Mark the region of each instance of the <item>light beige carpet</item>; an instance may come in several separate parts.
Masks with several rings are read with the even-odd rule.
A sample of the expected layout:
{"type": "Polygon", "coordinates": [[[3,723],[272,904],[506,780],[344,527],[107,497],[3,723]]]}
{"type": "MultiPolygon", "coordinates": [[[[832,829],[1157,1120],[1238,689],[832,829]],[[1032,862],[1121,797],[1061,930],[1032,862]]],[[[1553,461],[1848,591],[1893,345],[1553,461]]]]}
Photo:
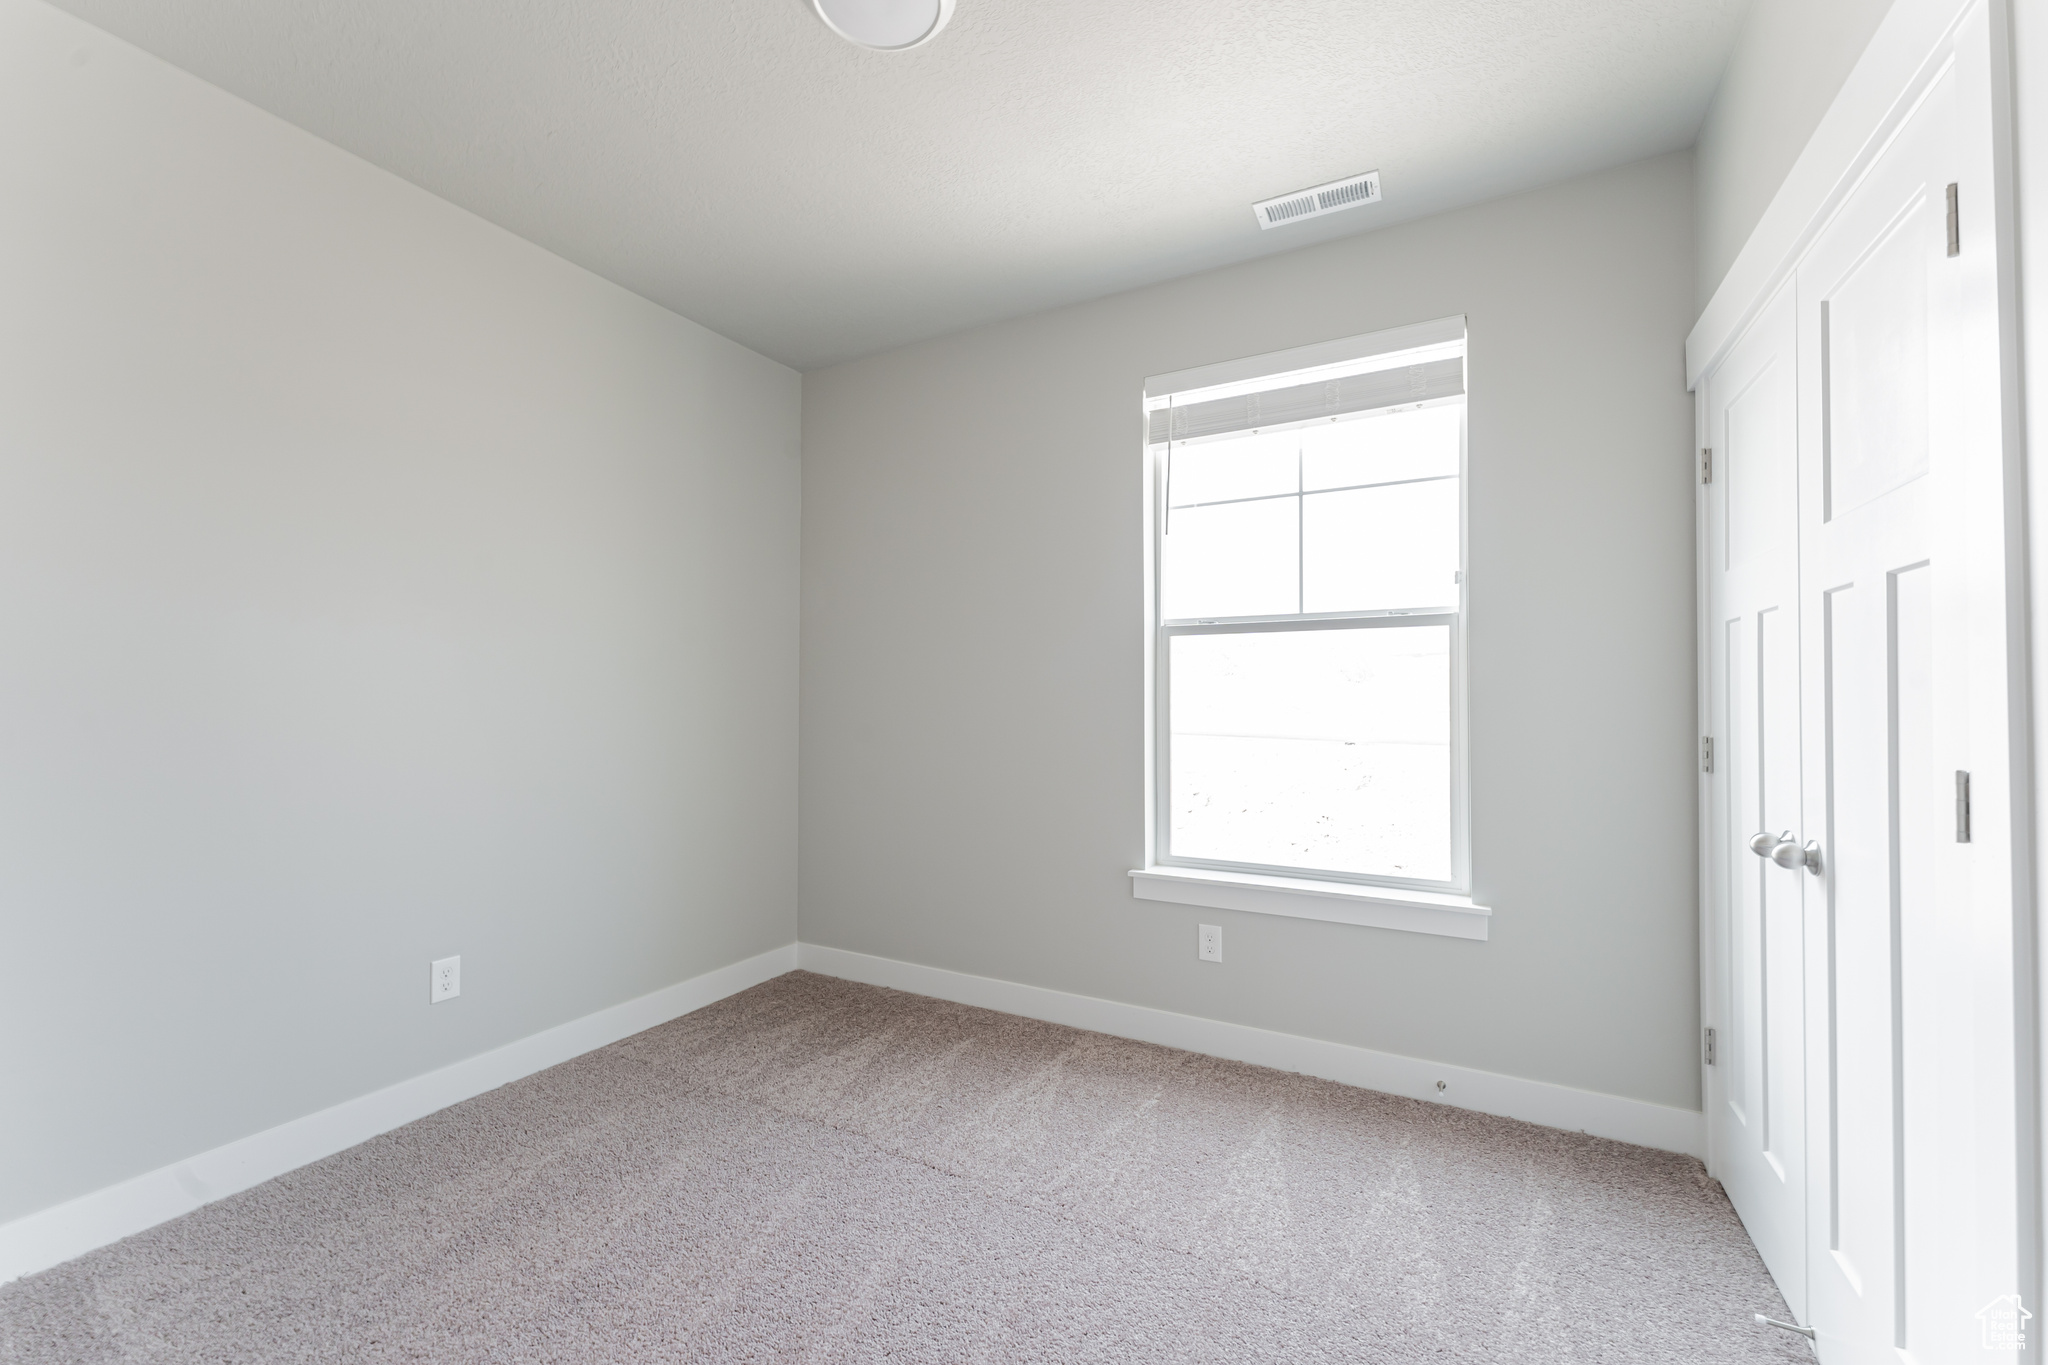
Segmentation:
{"type": "Polygon", "coordinates": [[[1675,1362],[1810,1362],[1805,1343],[1749,1321],[1785,1310],[1722,1192],[1691,1159],[798,972],[472,1101],[0,1291],[0,1358],[7,1361],[868,1362],[1675,1362]]]}

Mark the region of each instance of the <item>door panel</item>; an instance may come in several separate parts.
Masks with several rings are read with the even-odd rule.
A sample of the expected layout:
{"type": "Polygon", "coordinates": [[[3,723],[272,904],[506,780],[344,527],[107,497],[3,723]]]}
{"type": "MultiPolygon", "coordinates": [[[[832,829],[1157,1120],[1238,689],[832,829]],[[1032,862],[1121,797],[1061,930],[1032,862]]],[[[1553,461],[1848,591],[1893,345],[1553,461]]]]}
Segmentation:
{"type": "Polygon", "coordinates": [[[1718,443],[1723,471],[1720,501],[1723,512],[1724,572],[1747,573],[1773,583],[1797,565],[1790,551],[1797,533],[1796,423],[1795,419],[1796,361],[1789,318],[1771,318],[1758,331],[1755,342],[1763,355],[1731,357],[1731,361],[1750,360],[1754,371],[1746,374],[1732,364],[1724,368],[1729,395],[1718,414],[1718,443]]]}
{"type": "Polygon", "coordinates": [[[1927,376],[1926,185],[1918,185],[1866,253],[1818,304],[1826,371],[1823,377],[1827,427],[1823,518],[1849,513],[1927,472],[1927,376]]]}
{"type": "Polygon", "coordinates": [[[1789,1303],[1802,1312],[1805,1241],[1803,885],[1801,874],[1777,866],[1748,848],[1752,834],[1797,828],[1801,817],[1799,665],[1796,534],[1797,353],[1794,302],[1789,291],[1736,347],[1708,384],[1707,429],[1723,473],[1707,490],[1710,619],[1719,624],[1709,638],[1710,704],[1722,755],[1707,783],[1714,858],[1708,872],[1708,950],[1726,994],[1708,1006],[1720,1039],[1708,1099],[1714,1167],[1789,1303]]]}
{"type": "Polygon", "coordinates": [[[1903,1153],[1895,1174],[1898,1258],[1892,1326],[1893,1342],[1911,1347],[1922,1362],[1945,1358],[1929,1339],[1939,1324],[1939,1240],[1927,1235],[1952,1208],[1943,1166],[1949,1162],[1939,1124],[1930,1122],[1941,1102],[1942,1059],[1959,1045],[1942,1002],[1947,974],[1940,965],[1948,926],[1944,926],[1945,837],[1952,837],[1953,813],[1937,764],[1933,566],[1922,564],[1891,575],[1893,630],[1891,760],[1898,852],[1896,905],[1899,1012],[1897,1069],[1900,1104],[1893,1128],[1903,1153]]]}
{"type": "Polygon", "coordinates": [[[1944,817],[1934,735],[1939,710],[1936,593],[1953,566],[1936,542],[1930,412],[1938,327],[1956,314],[1956,273],[1947,254],[1946,193],[1955,93],[1954,70],[1939,78],[1813,246],[1798,275],[1802,391],[1800,555],[1803,605],[1818,625],[1806,642],[1804,823],[1825,853],[1809,899],[1808,1016],[1810,1107],[1808,1308],[1825,1365],[1941,1358],[1921,1343],[1922,1265],[1908,1247],[1925,1232],[1908,1214],[1949,1180],[1942,1144],[1913,1127],[1913,1115],[1941,1102],[1927,1067],[1942,1052],[1943,975],[1908,945],[1933,951],[1951,881],[1953,821],[1944,817]]]}
{"type": "Polygon", "coordinates": [[[1885,655],[1883,590],[1849,585],[1821,593],[1827,804],[1833,819],[1822,840],[1834,878],[1825,897],[1823,1018],[1830,1023],[1824,1065],[1826,1118],[1814,1135],[1830,1145],[1823,1237],[1836,1269],[1860,1294],[1883,1288],[1874,1282],[1889,1274],[1895,1259],[1894,1173],[1896,1104],[1894,1028],[1897,974],[1890,868],[1892,802],[1887,748],[1888,696],[1883,673],[1870,671],[1870,661],[1885,655]],[[1840,1198],[1844,1187],[1860,1193],[1850,1202],[1840,1198]]]}

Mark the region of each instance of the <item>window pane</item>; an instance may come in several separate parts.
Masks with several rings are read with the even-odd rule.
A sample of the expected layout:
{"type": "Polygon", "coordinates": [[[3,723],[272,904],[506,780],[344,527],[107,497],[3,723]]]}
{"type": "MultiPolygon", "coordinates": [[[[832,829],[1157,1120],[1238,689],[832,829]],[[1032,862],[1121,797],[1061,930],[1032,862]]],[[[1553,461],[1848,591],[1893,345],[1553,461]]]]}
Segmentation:
{"type": "Polygon", "coordinates": [[[1170,452],[1167,495],[1174,506],[1297,492],[1299,485],[1299,438],[1293,431],[1265,435],[1250,435],[1193,444],[1176,444],[1170,452]]]}
{"type": "Polygon", "coordinates": [[[1303,611],[1319,612],[1456,606],[1457,602],[1459,479],[1444,480],[1306,495],[1303,510],[1303,611]]]}
{"type": "Polygon", "coordinates": [[[1303,487],[1310,490],[1458,474],[1463,403],[1450,403],[1438,407],[1359,418],[1305,428],[1300,432],[1303,467],[1303,487]]]}
{"type": "Polygon", "coordinates": [[[1451,879],[1449,627],[1430,626],[1169,636],[1170,852],[1177,857],[1431,880],[1451,879]]]}
{"type": "Polygon", "coordinates": [[[1290,497],[1171,511],[1162,546],[1161,612],[1164,619],[1294,613],[1299,609],[1298,499],[1290,497]]]}

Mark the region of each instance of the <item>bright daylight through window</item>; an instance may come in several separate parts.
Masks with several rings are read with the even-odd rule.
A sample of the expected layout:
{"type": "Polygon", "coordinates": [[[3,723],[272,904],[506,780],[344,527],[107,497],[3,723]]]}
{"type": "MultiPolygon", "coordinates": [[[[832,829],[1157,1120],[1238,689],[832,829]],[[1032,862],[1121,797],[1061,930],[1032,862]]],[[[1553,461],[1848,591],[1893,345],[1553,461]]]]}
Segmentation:
{"type": "Polygon", "coordinates": [[[1403,328],[1400,349],[1252,380],[1147,395],[1155,494],[1157,861],[1164,864],[1445,890],[1464,883],[1463,760],[1460,702],[1461,500],[1465,405],[1463,326],[1436,323],[1427,345],[1403,328]]]}

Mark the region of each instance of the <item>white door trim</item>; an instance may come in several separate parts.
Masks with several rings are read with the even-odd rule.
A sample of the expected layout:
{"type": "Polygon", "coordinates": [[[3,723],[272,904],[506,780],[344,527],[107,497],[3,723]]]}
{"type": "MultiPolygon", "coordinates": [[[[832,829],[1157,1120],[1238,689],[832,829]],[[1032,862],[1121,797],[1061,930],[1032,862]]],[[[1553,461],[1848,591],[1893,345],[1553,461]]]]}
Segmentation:
{"type": "MultiPolygon", "coordinates": [[[[1686,343],[1687,387],[1693,389],[1774,295],[1940,69],[1951,33],[1978,0],[1896,0],[1691,332],[1686,343]]],[[[1992,11],[2002,21],[2002,4],[1992,11]]]]}
{"type": "MultiPolygon", "coordinates": [[[[2015,233],[2019,271],[2019,331],[2033,343],[2017,347],[2023,364],[2028,526],[2048,529],[2048,10],[2039,4],[2019,7],[2013,15],[2011,70],[2016,168],[2015,233]]],[[[2035,1217],[2032,1263],[2025,1277],[2037,1307],[2048,1298],[2048,1159],[2048,1012],[2040,998],[2040,983],[2048,980],[2048,939],[2037,910],[2032,929],[2033,998],[2032,1069],[2036,1090],[2027,1112],[2032,1121],[2030,1140],[2034,1156],[2030,1205],[2035,1217]]],[[[2031,704],[2034,717],[2048,715],[2048,634],[2048,548],[2030,535],[2031,704]]],[[[2037,849],[2048,845],[2048,803],[2039,790],[2048,771],[2048,735],[2034,735],[2033,838],[2037,849]]]]}

